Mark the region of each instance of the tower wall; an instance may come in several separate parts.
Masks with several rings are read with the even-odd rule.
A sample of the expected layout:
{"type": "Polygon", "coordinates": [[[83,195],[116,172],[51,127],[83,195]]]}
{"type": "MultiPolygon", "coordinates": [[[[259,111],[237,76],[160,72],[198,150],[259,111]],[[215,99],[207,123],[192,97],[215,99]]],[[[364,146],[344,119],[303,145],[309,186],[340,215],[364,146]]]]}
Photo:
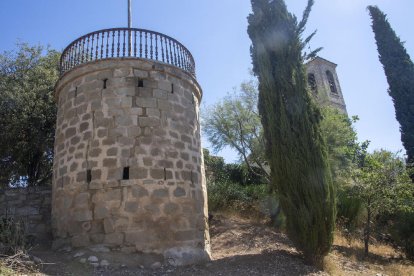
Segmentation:
{"type": "Polygon", "coordinates": [[[202,92],[196,80],[190,75],[175,67],[141,59],[111,59],[80,65],[65,74],[58,82],[55,93],[58,104],[53,182],[52,219],[56,247],[64,245],[79,247],[103,246],[113,252],[134,253],[154,253],[173,260],[177,264],[187,264],[209,259],[210,253],[207,214],[207,202],[203,160],[200,137],[199,108],[202,92]]]}
{"type": "Polygon", "coordinates": [[[308,75],[313,74],[315,79],[316,89],[313,94],[317,101],[321,106],[330,106],[337,109],[347,115],[346,105],[343,96],[336,70],[337,65],[329,61],[319,57],[315,58],[306,64],[306,71],[308,75]],[[331,71],[336,90],[336,93],[331,92],[330,85],[326,72],[331,71]]]}

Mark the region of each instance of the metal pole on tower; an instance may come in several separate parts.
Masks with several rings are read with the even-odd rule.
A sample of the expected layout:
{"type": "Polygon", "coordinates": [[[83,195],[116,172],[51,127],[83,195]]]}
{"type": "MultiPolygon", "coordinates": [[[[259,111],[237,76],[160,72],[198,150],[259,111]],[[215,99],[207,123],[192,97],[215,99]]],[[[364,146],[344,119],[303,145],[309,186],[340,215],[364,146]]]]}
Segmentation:
{"type": "Polygon", "coordinates": [[[131,27],[132,23],[131,14],[131,0],[128,0],[128,53],[130,57],[132,54],[132,36],[131,27]]]}

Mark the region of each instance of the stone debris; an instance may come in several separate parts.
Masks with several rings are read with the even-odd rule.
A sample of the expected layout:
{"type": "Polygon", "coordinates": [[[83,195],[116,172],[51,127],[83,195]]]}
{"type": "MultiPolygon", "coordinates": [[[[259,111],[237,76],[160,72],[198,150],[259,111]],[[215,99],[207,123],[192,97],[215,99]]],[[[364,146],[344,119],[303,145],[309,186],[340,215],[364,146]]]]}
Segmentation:
{"type": "Polygon", "coordinates": [[[81,251],[76,253],[75,253],[73,257],[73,258],[77,258],[82,256],[86,253],[81,251]]]}
{"type": "Polygon", "coordinates": [[[95,256],[90,256],[88,259],[89,262],[97,262],[100,260],[95,256]]]}
{"type": "Polygon", "coordinates": [[[105,267],[109,266],[109,262],[106,260],[101,260],[100,265],[100,266],[105,267]]]}
{"type": "Polygon", "coordinates": [[[151,269],[158,269],[162,267],[160,266],[162,266],[160,262],[156,262],[151,265],[151,269]]]}

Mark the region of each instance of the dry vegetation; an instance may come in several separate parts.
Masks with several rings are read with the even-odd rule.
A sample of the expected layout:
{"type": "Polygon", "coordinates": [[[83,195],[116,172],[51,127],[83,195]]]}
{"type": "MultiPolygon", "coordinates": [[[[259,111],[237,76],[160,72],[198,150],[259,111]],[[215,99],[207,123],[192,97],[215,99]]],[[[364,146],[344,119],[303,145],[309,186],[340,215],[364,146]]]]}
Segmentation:
{"type": "MultiPolygon", "coordinates": [[[[169,266],[163,266],[158,269],[111,266],[107,269],[95,269],[82,264],[70,257],[75,253],[54,252],[46,250],[35,252],[43,260],[50,264],[38,267],[42,271],[38,274],[20,266],[22,262],[15,258],[13,266],[14,272],[10,269],[13,260],[0,259],[0,275],[15,275],[22,272],[27,275],[156,275],[238,275],[359,275],[372,275],[407,276],[414,275],[414,263],[407,261],[401,252],[387,245],[377,243],[370,246],[370,254],[368,258],[364,259],[364,250],[362,241],[347,238],[340,233],[336,233],[332,252],[327,256],[325,264],[325,273],[312,267],[304,265],[301,256],[295,249],[285,235],[266,225],[266,221],[255,218],[243,218],[235,214],[226,213],[224,214],[215,214],[211,222],[210,229],[213,261],[207,264],[176,268],[169,266]]],[[[21,255],[19,260],[27,258],[21,255]]]]}

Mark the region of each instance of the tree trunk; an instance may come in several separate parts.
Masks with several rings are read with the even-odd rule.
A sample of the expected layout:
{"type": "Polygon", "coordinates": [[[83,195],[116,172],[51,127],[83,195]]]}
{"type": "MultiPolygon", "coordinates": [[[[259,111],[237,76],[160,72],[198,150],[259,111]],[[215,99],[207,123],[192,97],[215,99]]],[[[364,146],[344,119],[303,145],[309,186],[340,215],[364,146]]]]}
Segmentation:
{"type": "MultiPolygon", "coordinates": [[[[369,246],[370,234],[371,228],[370,230],[371,213],[371,209],[369,206],[367,209],[367,218],[366,225],[364,231],[364,240],[365,248],[364,253],[365,257],[367,257],[369,253],[369,246]]],[[[368,203],[369,205],[369,202],[368,203]]]]}

